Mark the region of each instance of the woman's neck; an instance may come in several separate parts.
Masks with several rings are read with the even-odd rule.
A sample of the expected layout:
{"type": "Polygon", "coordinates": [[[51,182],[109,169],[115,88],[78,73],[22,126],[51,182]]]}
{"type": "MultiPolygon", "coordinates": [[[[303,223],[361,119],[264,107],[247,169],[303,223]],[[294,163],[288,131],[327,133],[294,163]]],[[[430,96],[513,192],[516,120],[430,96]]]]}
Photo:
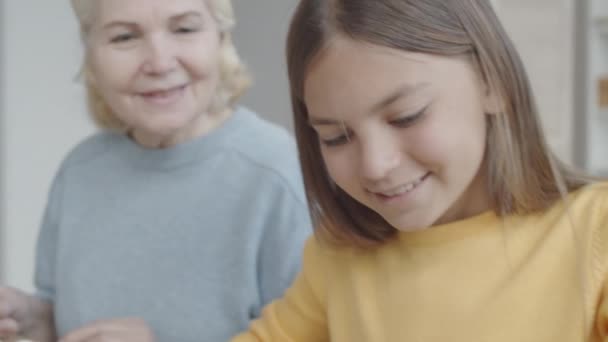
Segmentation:
{"type": "Polygon", "coordinates": [[[233,113],[233,108],[228,108],[213,114],[204,113],[198,116],[192,121],[184,127],[166,134],[158,134],[136,129],[132,129],[128,131],[128,136],[138,144],[146,148],[153,149],[162,149],[171,147],[197,138],[208,134],[223,124],[233,113]]]}

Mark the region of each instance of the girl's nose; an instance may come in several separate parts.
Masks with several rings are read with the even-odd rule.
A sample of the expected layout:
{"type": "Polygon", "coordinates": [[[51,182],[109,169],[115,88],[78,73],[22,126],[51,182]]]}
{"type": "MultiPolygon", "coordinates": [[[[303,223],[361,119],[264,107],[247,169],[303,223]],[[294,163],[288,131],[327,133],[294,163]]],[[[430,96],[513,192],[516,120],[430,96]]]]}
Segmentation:
{"type": "Polygon", "coordinates": [[[366,142],[361,142],[361,172],[363,177],[368,181],[372,181],[373,182],[385,179],[400,163],[400,150],[398,141],[389,134],[379,134],[370,139],[368,138],[366,142]]]}

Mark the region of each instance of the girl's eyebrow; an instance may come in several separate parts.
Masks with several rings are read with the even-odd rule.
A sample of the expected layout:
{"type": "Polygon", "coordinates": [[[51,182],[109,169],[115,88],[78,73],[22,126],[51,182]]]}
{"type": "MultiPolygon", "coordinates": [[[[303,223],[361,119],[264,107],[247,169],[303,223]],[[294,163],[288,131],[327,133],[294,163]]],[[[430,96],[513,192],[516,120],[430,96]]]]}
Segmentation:
{"type": "MultiPolygon", "coordinates": [[[[372,106],[369,112],[373,113],[377,112],[386,107],[389,106],[398,100],[404,97],[410,96],[424,88],[428,87],[430,83],[419,83],[417,84],[403,84],[395,90],[372,106]]],[[[342,124],[342,120],[337,120],[324,118],[320,118],[314,117],[309,115],[309,124],[313,126],[334,125],[342,124]]]]}
{"type": "Polygon", "coordinates": [[[420,90],[429,86],[429,83],[419,83],[417,84],[404,84],[400,86],[394,91],[387,96],[371,107],[370,112],[373,113],[377,112],[382,109],[389,106],[398,100],[402,98],[410,96],[415,93],[420,91],[420,90]]]}
{"type": "Polygon", "coordinates": [[[308,120],[310,125],[315,126],[334,125],[340,124],[341,121],[337,120],[322,118],[317,118],[309,116],[308,120]]]}

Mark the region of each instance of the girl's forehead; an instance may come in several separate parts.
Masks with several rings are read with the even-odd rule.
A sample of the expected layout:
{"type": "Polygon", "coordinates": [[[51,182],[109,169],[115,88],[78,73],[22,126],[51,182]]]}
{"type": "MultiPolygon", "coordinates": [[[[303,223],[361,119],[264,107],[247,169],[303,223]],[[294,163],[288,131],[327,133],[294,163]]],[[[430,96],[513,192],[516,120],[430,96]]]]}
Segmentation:
{"type": "Polygon", "coordinates": [[[309,66],[303,76],[303,93],[305,100],[310,96],[334,96],[338,93],[354,93],[359,92],[363,93],[381,91],[392,91],[394,87],[424,83],[428,83],[434,68],[432,60],[429,56],[382,47],[370,47],[367,43],[363,48],[359,48],[357,43],[347,45],[331,46],[321,53],[309,66]]]}
{"type": "Polygon", "coordinates": [[[371,49],[365,50],[347,49],[336,53],[329,51],[308,71],[304,81],[303,98],[310,115],[335,118],[340,118],[344,115],[360,117],[387,109],[403,108],[408,109],[419,107],[431,99],[451,93],[465,95],[477,91],[477,77],[469,63],[461,58],[445,57],[407,52],[395,53],[393,49],[371,49]]]}
{"type": "Polygon", "coordinates": [[[372,76],[376,74],[380,77],[386,77],[394,74],[390,69],[398,66],[402,73],[406,71],[411,74],[420,72],[425,70],[427,65],[434,60],[432,55],[419,53],[348,39],[339,39],[329,43],[314,56],[310,60],[304,74],[304,85],[308,81],[319,77],[323,78],[327,75],[332,75],[332,79],[339,75],[350,76],[355,80],[362,76],[372,76]]]}

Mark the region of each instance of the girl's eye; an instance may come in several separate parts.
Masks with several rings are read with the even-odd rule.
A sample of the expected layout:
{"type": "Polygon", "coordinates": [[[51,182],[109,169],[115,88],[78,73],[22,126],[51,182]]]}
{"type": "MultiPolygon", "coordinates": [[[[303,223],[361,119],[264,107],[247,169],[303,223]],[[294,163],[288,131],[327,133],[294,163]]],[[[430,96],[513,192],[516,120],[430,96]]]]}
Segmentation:
{"type": "Polygon", "coordinates": [[[125,34],[121,34],[114,37],[109,41],[112,43],[119,43],[126,42],[133,39],[135,37],[134,34],[130,33],[123,33],[125,34]]]}
{"type": "Polygon", "coordinates": [[[343,145],[349,142],[350,141],[350,137],[348,135],[344,134],[330,139],[321,139],[321,141],[325,146],[329,147],[333,147],[343,145]]]}
{"type": "Polygon", "coordinates": [[[181,27],[176,30],[177,33],[184,34],[195,32],[197,31],[197,29],[189,27],[181,27]]]}
{"type": "Polygon", "coordinates": [[[397,127],[404,127],[402,128],[408,127],[412,125],[417,122],[420,118],[422,118],[426,111],[426,107],[424,109],[412,115],[408,115],[394,120],[390,121],[391,124],[397,127]]]}

